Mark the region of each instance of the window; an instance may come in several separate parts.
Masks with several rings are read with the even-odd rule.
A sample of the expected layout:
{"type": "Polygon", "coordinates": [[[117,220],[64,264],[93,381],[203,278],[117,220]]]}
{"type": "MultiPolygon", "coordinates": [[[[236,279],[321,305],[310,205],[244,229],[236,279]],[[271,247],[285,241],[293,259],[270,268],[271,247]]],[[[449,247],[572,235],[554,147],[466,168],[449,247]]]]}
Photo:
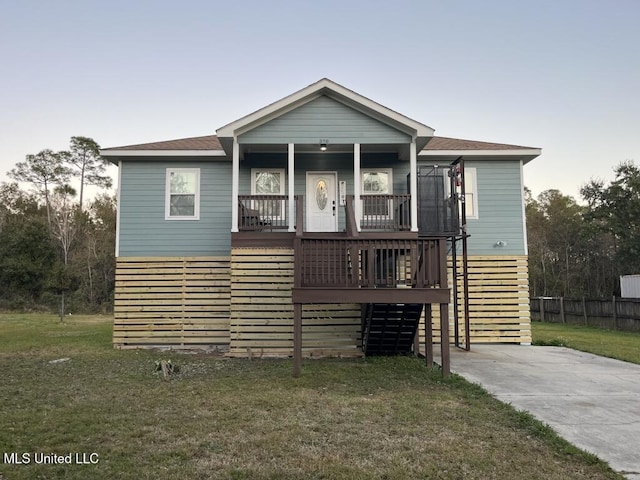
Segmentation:
{"type": "MultiPolygon", "coordinates": [[[[464,171],[465,175],[465,211],[467,219],[478,219],[477,188],[477,175],[476,168],[465,167],[464,171]]],[[[449,179],[445,177],[445,192],[448,197],[450,194],[450,190],[449,179]]]]}
{"type": "Polygon", "coordinates": [[[365,218],[377,217],[378,218],[391,218],[391,210],[392,204],[391,200],[374,197],[373,195],[391,195],[393,191],[392,169],[375,169],[377,170],[361,169],[362,185],[362,201],[363,205],[362,212],[365,218]]]}
{"type": "Polygon", "coordinates": [[[200,170],[197,168],[167,168],[166,173],[166,189],[165,212],[165,219],[170,220],[199,220],[200,170]]]}
{"type": "Polygon", "coordinates": [[[476,219],[478,218],[477,191],[477,185],[476,168],[465,168],[465,212],[467,218],[476,219]]]}
{"type": "MultiPolygon", "coordinates": [[[[255,196],[262,196],[285,195],[285,173],[284,169],[252,169],[251,174],[252,178],[251,183],[251,193],[255,196]]],[[[285,216],[285,200],[271,200],[263,198],[258,198],[253,201],[252,208],[258,211],[261,217],[269,219],[283,219],[285,216]]]]}

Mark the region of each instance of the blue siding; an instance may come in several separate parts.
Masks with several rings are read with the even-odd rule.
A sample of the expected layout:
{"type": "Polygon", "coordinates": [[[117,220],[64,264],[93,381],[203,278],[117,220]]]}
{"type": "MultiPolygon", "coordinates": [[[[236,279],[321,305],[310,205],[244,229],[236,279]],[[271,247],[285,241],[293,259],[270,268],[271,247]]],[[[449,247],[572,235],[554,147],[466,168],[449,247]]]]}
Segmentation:
{"type": "Polygon", "coordinates": [[[478,219],[468,219],[468,231],[471,236],[469,243],[469,253],[475,255],[525,255],[525,247],[522,211],[523,194],[521,186],[521,178],[520,163],[516,161],[469,161],[464,164],[469,168],[476,167],[477,184],[478,219]],[[505,247],[495,247],[497,241],[507,242],[505,247]]]}
{"type": "MultiPolygon", "coordinates": [[[[465,168],[476,168],[478,219],[467,219],[467,231],[471,235],[468,241],[469,255],[525,255],[525,248],[522,211],[523,194],[521,189],[520,166],[520,161],[492,160],[473,161],[469,160],[465,162],[465,168]],[[507,246],[501,247],[494,246],[499,241],[505,242],[507,246]]],[[[420,161],[418,165],[429,165],[429,163],[420,161]]],[[[440,165],[448,165],[449,162],[440,162],[440,165]]],[[[406,182],[407,169],[403,174],[406,182]]]]}
{"type": "Polygon", "coordinates": [[[120,210],[119,256],[191,256],[228,255],[230,251],[231,201],[231,163],[224,161],[186,161],[182,158],[174,161],[151,160],[137,161],[123,161],[122,166],[120,192],[120,210]],[[179,168],[200,168],[200,220],[165,220],[165,173],[168,167],[179,168]]]}
{"type": "Polygon", "coordinates": [[[321,96],[269,122],[239,136],[239,144],[274,144],[291,143],[318,144],[320,139],[328,139],[329,145],[333,144],[372,143],[376,144],[385,143],[410,143],[410,136],[375,119],[326,96],[321,96]]]}

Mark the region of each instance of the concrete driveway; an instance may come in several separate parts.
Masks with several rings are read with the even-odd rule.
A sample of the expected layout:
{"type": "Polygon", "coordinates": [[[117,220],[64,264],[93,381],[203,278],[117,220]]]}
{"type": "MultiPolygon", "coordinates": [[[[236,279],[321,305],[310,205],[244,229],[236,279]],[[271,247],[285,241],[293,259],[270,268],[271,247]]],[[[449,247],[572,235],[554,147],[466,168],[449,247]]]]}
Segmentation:
{"type": "Polygon", "coordinates": [[[640,366],[560,347],[523,346],[515,345],[472,345],[470,353],[452,348],[451,357],[451,370],[471,382],[479,384],[500,400],[513,406],[517,409],[527,411],[543,422],[549,425],[561,436],[579,448],[595,454],[629,479],[640,480],[640,366]]]}

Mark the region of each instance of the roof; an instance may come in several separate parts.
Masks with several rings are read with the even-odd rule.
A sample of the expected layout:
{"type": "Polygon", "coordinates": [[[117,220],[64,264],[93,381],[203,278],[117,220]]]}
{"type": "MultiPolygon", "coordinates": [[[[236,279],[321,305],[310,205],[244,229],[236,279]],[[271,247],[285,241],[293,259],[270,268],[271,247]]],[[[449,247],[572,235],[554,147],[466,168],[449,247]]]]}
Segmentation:
{"type": "Polygon", "coordinates": [[[291,111],[321,96],[327,96],[396,129],[408,134],[415,139],[418,148],[422,148],[433,135],[434,130],[430,127],[388,108],[341,85],[327,78],[324,78],[306,87],[220,128],[215,132],[222,141],[222,147],[229,153],[231,152],[232,138],[236,137],[291,111]]]}
{"type": "Polygon", "coordinates": [[[147,151],[168,150],[223,150],[216,135],[210,135],[208,136],[192,137],[188,138],[164,141],[155,142],[102,149],[103,152],[108,152],[114,150],[121,150],[132,151],[143,150],[147,151]]]}
{"type": "Polygon", "coordinates": [[[430,142],[425,147],[422,151],[429,150],[503,150],[534,149],[534,147],[530,147],[507,144],[470,140],[445,137],[438,137],[434,136],[430,142]]]}
{"type": "MultiPolygon", "coordinates": [[[[117,155],[124,151],[129,152],[158,152],[163,151],[174,152],[195,151],[210,152],[224,152],[217,135],[208,135],[188,138],[117,147],[106,148],[101,150],[103,156],[117,155]]],[[[540,150],[536,148],[507,144],[433,136],[421,153],[431,152],[462,151],[474,152],[479,151],[519,151],[540,150]]]]}

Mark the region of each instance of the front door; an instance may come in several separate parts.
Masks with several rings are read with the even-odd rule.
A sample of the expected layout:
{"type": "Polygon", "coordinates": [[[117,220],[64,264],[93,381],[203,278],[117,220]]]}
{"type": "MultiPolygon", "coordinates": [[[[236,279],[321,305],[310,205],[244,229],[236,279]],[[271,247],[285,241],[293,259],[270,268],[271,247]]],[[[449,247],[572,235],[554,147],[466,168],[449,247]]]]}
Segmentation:
{"type": "Polygon", "coordinates": [[[307,231],[314,232],[336,232],[338,227],[337,206],[337,176],[336,172],[307,172],[307,191],[306,195],[307,201],[307,231]]]}

